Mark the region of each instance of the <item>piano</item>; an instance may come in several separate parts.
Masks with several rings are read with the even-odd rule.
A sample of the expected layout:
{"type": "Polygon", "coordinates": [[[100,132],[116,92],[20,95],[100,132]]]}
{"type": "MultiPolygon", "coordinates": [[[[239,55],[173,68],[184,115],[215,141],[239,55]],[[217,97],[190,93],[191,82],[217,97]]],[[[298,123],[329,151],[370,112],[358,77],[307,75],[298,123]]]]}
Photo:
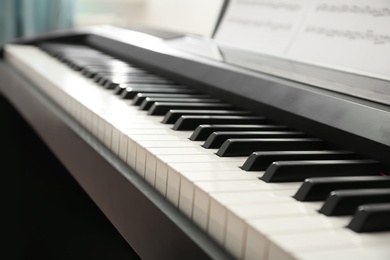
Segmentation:
{"type": "Polygon", "coordinates": [[[5,84],[1,84],[1,92],[28,122],[130,245],[144,259],[357,259],[390,259],[390,224],[390,110],[388,97],[390,82],[385,79],[238,49],[213,40],[194,36],[163,37],[106,25],[44,34],[5,45],[1,51],[0,76],[5,84]],[[351,87],[356,87],[356,93],[349,92],[351,87]],[[329,82],[328,88],[318,82],[329,82]]]}

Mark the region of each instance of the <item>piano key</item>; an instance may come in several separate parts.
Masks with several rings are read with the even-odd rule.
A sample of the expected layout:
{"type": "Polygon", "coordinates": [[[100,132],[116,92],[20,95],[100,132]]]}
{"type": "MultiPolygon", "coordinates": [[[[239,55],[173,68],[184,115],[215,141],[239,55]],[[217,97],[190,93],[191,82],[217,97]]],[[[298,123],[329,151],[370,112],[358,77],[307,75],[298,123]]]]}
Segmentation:
{"type": "Polygon", "coordinates": [[[204,102],[211,103],[217,103],[222,102],[218,99],[206,98],[184,98],[186,97],[178,98],[151,98],[147,97],[142,103],[139,108],[140,110],[144,110],[145,111],[150,109],[152,105],[156,102],[171,102],[175,103],[176,102],[180,103],[181,102],[196,103],[201,102],[206,103],[204,102]]]}
{"type": "Polygon", "coordinates": [[[123,68],[121,73],[121,70],[117,70],[114,72],[100,72],[95,75],[93,79],[94,81],[105,88],[110,89],[115,89],[118,83],[122,83],[131,81],[133,83],[149,83],[154,82],[158,79],[162,78],[156,75],[148,73],[144,71],[137,69],[129,70],[128,68],[126,72],[123,68]],[[117,84],[115,85],[109,85],[111,84],[117,84]]]}
{"type": "Polygon", "coordinates": [[[96,82],[98,83],[101,79],[105,79],[107,77],[117,76],[128,75],[155,75],[142,69],[130,66],[120,66],[110,67],[99,65],[90,65],[83,67],[80,72],[85,76],[92,79],[96,82]]]}
{"type": "Polygon", "coordinates": [[[390,188],[390,176],[352,176],[350,177],[322,177],[306,179],[294,196],[294,198],[300,201],[314,201],[325,200],[331,191],[342,189],[344,190],[349,189],[376,188],[390,188]]]}
{"type": "Polygon", "coordinates": [[[233,124],[223,125],[220,124],[216,125],[201,125],[197,127],[193,133],[190,138],[190,140],[197,141],[205,141],[213,132],[222,131],[281,131],[288,130],[288,126],[276,125],[255,125],[237,124],[233,124]]]}
{"type": "Polygon", "coordinates": [[[133,105],[139,106],[147,97],[154,98],[210,98],[211,96],[203,94],[170,94],[150,93],[138,93],[134,98],[132,102],[133,105]]]}
{"type": "MultiPolygon", "coordinates": [[[[116,59],[108,59],[103,57],[96,60],[95,59],[95,63],[102,64],[103,64],[108,67],[121,66],[128,66],[128,64],[123,62],[116,59]]],[[[91,65],[91,60],[83,62],[81,61],[79,61],[76,63],[71,60],[73,60],[72,58],[68,59],[69,57],[70,56],[67,57],[65,57],[62,61],[72,66],[72,68],[76,70],[77,71],[81,71],[83,67],[88,66],[86,65],[91,65]]]]}
{"type": "Polygon", "coordinates": [[[390,203],[376,203],[374,204],[362,205],[358,207],[352,219],[347,227],[356,232],[371,232],[386,231],[390,231],[390,221],[389,223],[390,215],[390,203]]]}
{"type": "Polygon", "coordinates": [[[248,221],[249,225],[246,233],[246,238],[244,252],[244,259],[261,259],[262,257],[266,258],[267,247],[269,243],[268,237],[271,235],[282,234],[289,234],[326,230],[334,230],[336,231],[344,227],[350,219],[350,217],[329,218],[321,215],[307,215],[303,216],[291,216],[279,218],[263,218],[249,219],[248,221]]]}
{"type": "Polygon", "coordinates": [[[148,114],[149,115],[165,115],[169,110],[174,109],[193,109],[197,108],[202,109],[208,109],[212,110],[213,109],[217,110],[226,109],[230,109],[234,107],[230,104],[220,103],[181,103],[161,102],[157,102],[153,104],[153,106],[149,109],[148,114]]]}
{"type": "Polygon", "coordinates": [[[342,248],[333,248],[329,249],[329,248],[321,250],[299,252],[294,255],[297,259],[306,260],[316,259],[317,260],[340,259],[347,259],[362,260],[371,259],[382,260],[386,260],[390,254],[390,249],[388,245],[373,245],[369,245],[359,246],[353,246],[351,247],[345,246],[342,248]]]}
{"type": "Polygon", "coordinates": [[[209,217],[207,229],[207,233],[222,245],[226,234],[226,227],[228,210],[227,206],[232,205],[259,204],[257,203],[269,203],[271,200],[273,203],[286,202],[294,202],[290,195],[296,190],[287,188],[282,190],[253,191],[249,191],[245,190],[238,192],[231,192],[211,193],[209,194],[210,198],[209,213],[208,212],[209,217]]]}
{"type": "Polygon", "coordinates": [[[186,115],[227,115],[234,116],[232,115],[238,116],[236,115],[242,116],[246,116],[251,115],[251,113],[247,111],[233,110],[192,110],[188,109],[186,110],[170,110],[164,117],[164,118],[161,123],[166,124],[174,124],[181,116],[186,115]]]}
{"type": "Polygon", "coordinates": [[[380,172],[380,165],[377,161],[371,160],[322,160],[318,161],[289,161],[273,162],[262,177],[262,180],[268,182],[279,182],[298,181],[302,181],[307,178],[314,177],[323,177],[346,176],[378,176],[380,172]]]}
{"type": "Polygon", "coordinates": [[[243,165],[241,169],[248,171],[253,171],[266,170],[273,162],[278,161],[308,160],[321,160],[344,159],[354,159],[358,156],[352,152],[348,151],[326,150],[321,150],[317,151],[281,151],[259,152],[255,152],[251,154],[243,165]]]}
{"type": "Polygon", "coordinates": [[[135,77],[118,78],[110,79],[106,79],[104,84],[103,87],[107,89],[115,89],[119,86],[123,84],[124,85],[120,87],[120,89],[117,89],[117,92],[125,88],[135,84],[139,84],[160,85],[175,85],[177,84],[172,81],[154,76],[147,76],[145,77],[141,76],[137,76],[139,77],[133,76],[135,77]]]}
{"type": "MultiPolygon", "coordinates": [[[[239,171],[235,171],[234,165],[238,162],[227,162],[224,167],[230,163],[231,167],[210,169],[212,168],[197,168],[189,169],[187,168],[183,169],[184,163],[180,163],[179,168],[177,167],[178,163],[169,163],[168,173],[166,182],[167,188],[166,196],[169,201],[189,216],[193,205],[188,203],[188,201],[180,200],[181,180],[182,182],[183,177],[193,182],[204,181],[211,181],[215,182],[222,181],[233,181],[250,180],[257,181],[257,177],[259,177],[262,173],[257,173],[246,175],[239,171]]],[[[201,162],[200,165],[207,165],[210,163],[205,163],[201,162]]],[[[213,162],[209,165],[214,165],[218,162],[213,162]]]]}
{"type": "Polygon", "coordinates": [[[232,138],[225,141],[219,149],[217,153],[220,157],[233,156],[247,156],[256,151],[273,151],[306,150],[316,150],[321,149],[326,147],[324,142],[320,139],[316,138],[270,138],[266,139],[258,138],[236,139],[232,138]]]}
{"type": "Polygon", "coordinates": [[[193,94],[197,93],[197,91],[192,89],[176,87],[171,87],[167,86],[166,88],[152,86],[147,86],[141,87],[143,86],[138,86],[136,87],[128,87],[124,90],[123,91],[121,95],[121,98],[126,99],[132,99],[139,93],[164,93],[169,94],[167,93],[176,94],[193,94]]]}
{"type": "Polygon", "coordinates": [[[325,215],[330,216],[350,215],[356,210],[358,206],[365,204],[378,203],[383,203],[390,202],[390,188],[386,189],[364,189],[344,190],[340,190],[332,191],[321,208],[319,212],[325,215]]]}
{"type": "Polygon", "coordinates": [[[301,137],[305,137],[306,135],[305,133],[296,131],[266,131],[256,132],[248,131],[242,132],[237,131],[235,132],[215,132],[211,134],[202,146],[205,148],[219,148],[227,139],[234,138],[282,138],[301,137]]]}
{"type": "MultiPolygon", "coordinates": [[[[149,147],[145,148],[146,156],[146,161],[145,178],[151,185],[155,186],[156,175],[159,175],[160,181],[164,179],[167,183],[168,167],[168,162],[184,162],[184,155],[188,155],[193,163],[193,160],[203,162],[210,162],[214,161],[208,155],[213,155],[212,153],[206,154],[202,151],[204,150],[199,147],[183,147],[179,148],[155,147],[149,147]]],[[[164,182],[163,186],[167,184],[164,182]]]]}
{"type": "MultiPolygon", "coordinates": [[[[81,118],[83,122],[84,120],[88,126],[88,119],[90,116],[90,112],[86,111],[91,104],[87,102],[89,104],[83,104],[84,101],[89,101],[85,98],[82,98],[82,96],[87,96],[84,94],[77,94],[77,97],[80,99],[75,103],[80,102],[77,106],[77,107],[68,106],[69,109],[76,111],[76,114],[80,115],[80,120],[81,118]],[[83,117],[86,116],[86,118],[83,117]]],[[[197,206],[197,207],[194,207],[196,214],[199,214],[198,207],[199,205],[209,205],[211,204],[210,200],[212,200],[211,194],[209,192],[208,195],[209,197],[206,198],[206,202],[199,197],[199,194],[197,197],[199,184],[200,183],[205,181],[197,181],[193,182],[190,182],[194,185],[192,187],[197,190],[192,193],[194,197],[200,198],[196,200],[197,206]]],[[[180,192],[187,192],[186,185],[187,185],[186,181],[188,176],[189,179],[194,178],[196,178],[189,174],[187,177],[182,176],[180,179],[179,183],[180,187],[180,192]]],[[[102,117],[102,120],[107,120],[107,122],[111,122],[110,123],[114,134],[115,131],[116,125],[116,120],[112,121],[109,117],[102,117]]],[[[235,189],[238,192],[243,192],[237,189],[236,181],[225,181],[227,182],[231,182],[228,184],[234,192],[235,189]]],[[[155,132],[157,135],[157,133],[161,134],[161,132],[154,131],[156,130],[160,130],[161,129],[132,129],[128,132],[135,131],[139,131],[148,130],[152,131],[149,133],[155,132]]],[[[274,187],[276,187],[272,185],[287,185],[292,183],[285,183],[281,184],[277,183],[279,184],[267,184],[267,186],[270,185],[274,187]]],[[[271,257],[275,256],[275,252],[274,248],[271,248],[271,257]]],[[[55,95],[59,95],[58,96],[59,101],[61,99],[60,90],[57,94],[56,92],[55,95]]],[[[205,210],[206,218],[208,217],[208,213],[209,211],[206,206],[206,212],[205,210]]],[[[295,256],[299,251],[294,248],[293,247],[294,253],[295,256]]],[[[151,150],[156,149],[160,149],[162,150],[167,148],[150,148],[151,150]]],[[[167,129],[163,129],[162,131],[165,133],[169,133],[167,129]]],[[[185,147],[187,148],[178,148],[181,149],[186,149],[190,150],[195,148],[189,148],[185,147]]],[[[293,188],[293,190],[297,188],[300,184],[296,183],[297,184],[295,188],[293,188]]],[[[179,206],[180,208],[180,203],[182,197],[180,195],[179,206]]],[[[238,170],[238,174],[242,172],[244,172],[239,169],[238,170]]],[[[69,103],[72,104],[72,99],[70,99],[69,103]]],[[[247,181],[248,183],[252,183],[254,181],[247,181]]],[[[171,151],[175,150],[175,148],[172,148],[171,151]]],[[[244,186],[239,188],[243,188],[246,190],[244,186]]],[[[200,192],[204,192],[203,188],[200,192]]],[[[245,172],[245,174],[251,174],[249,173],[245,172]]],[[[218,176],[223,176],[220,174],[218,174],[218,176]]],[[[131,143],[131,138],[129,138],[129,139],[131,143]]],[[[211,181],[215,184],[216,182],[211,181]]],[[[229,159],[227,158],[222,158],[225,159],[229,159]]],[[[243,249],[240,250],[243,252],[243,249]]],[[[141,134],[141,132],[137,133],[141,134]]],[[[187,193],[190,194],[191,192],[187,193]]],[[[147,133],[144,134],[147,135],[147,133]]],[[[208,219],[207,222],[209,221],[208,219]]]]}
{"type": "Polygon", "coordinates": [[[176,121],[173,127],[174,130],[195,130],[199,125],[206,124],[264,124],[269,123],[269,120],[264,117],[258,116],[252,116],[218,115],[211,115],[207,116],[199,115],[183,115],[176,121]]]}
{"type": "Polygon", "coordinates": [[[182,185],[180,189],[180,201],[184,196],[183,200],[192,205],[192,217],[195,223],[203,229],[206,230],[208,222],[209,208],[211,199],[210,195],[214,193],[229,192],[256,191],[268,191],[294,189],[299,187],[300,183],[267,184],[266,184],[260,180],[248,181],[225,181],[213,182],[201,181],[194,183],[183,177],[181,179],[182,185]],[[188,191],[193,191],[189,193],[188,191]]]}
{"type": "Polygon", "coordinates": [[[304,232],[293,234],[284,234],[272,235],[268,238],[271,240],[268,253],[269,251],[268,259],[272,260],[285,259],[295,259],[295,256],[305,252],[311,252],[350,248],[358,248],[374,246],[384,246],[390,242],[390,237],[388,232],[372,234],[360,234],[358,235],[352,231],[347,229],[341,229],[337,230],[328,230],[322,231],[304,232]]]}
{"type": "Polygon", "coordinates": [[[111,78],[113,77],[132,76],[156,76],[156,75],[146,71],[139,68],[129,67],[120,67],[122,66],[114,67],[106,67],[86,66],[88,67],[84,67],[81,71],[85,76],[90,78],[97,83],[102,86],[111,78]]]}
{"type": "Polygon", "coordinates": [[[262,219],[287,218],[295,216],[300,217],[311,216],[315,216],[320,205],[320,203],[310,202],[312,203],[282,202],[275,202],[270,201],[263,204],[233,205],[228,207],[229,211],[228,212],[224,245],[231,251],[236,258],[242,258],[244,253],[247,225],[246,223],[251,219],[262,219]]]}
{"type": "Polygon", "coordinates": [[[124,91],[129,88],[143,88],[148,89],[146,88],[165,89],[176,89],[186,88],[188,87],[179,85],[171,84],[156,84],[145,82],[133,82],[135,83],[121,84],[111,88],[106,88],[109,89],[113,89],[115,94],[120,96],[123,92],[124,91]]]}

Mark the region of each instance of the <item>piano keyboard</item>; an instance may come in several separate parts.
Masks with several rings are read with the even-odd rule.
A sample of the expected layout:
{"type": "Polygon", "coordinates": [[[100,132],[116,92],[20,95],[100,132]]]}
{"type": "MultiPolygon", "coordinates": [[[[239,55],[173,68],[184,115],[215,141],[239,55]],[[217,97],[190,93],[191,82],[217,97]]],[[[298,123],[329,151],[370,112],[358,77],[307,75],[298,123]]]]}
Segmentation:
{"type": "Polygon", "coordinates": [[[382,172],[380,163],[343,149],[325,141],[269,119],[238,108],[217,98],[165,78],[86,46],[43,43],[39,47],[10,45],[5,48],[5,59],[30,79],[46,94],[132,168],[162,195],[206,233],[226,249],[235,259],[389,259],[390,224],[390,178],[382,172]]]}

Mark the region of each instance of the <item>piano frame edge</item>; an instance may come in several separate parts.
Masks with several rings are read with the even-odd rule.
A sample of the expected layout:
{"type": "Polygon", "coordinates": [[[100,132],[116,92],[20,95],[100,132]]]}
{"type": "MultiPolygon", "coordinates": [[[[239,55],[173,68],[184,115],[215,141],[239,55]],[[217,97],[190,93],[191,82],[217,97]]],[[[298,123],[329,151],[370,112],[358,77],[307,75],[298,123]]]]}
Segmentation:
{"type": "MultiPolygon", "coordinates": [[[[123,36],[110,33],[103,27],[93,26],[94,27],[44,33],[37,36],[14,40],[15,44],[34,44],[44,41],[57,41],[80,44],[87,44],[111,54],[149,69],[210,94],[220,97],[224,100],[237,106],[252,111],[259,111],[258,114],[273,118],[278,122],[289,125],[307,133],[324,139],[338,146],[338,144],[343,144],[341,148],[352,150],[362,155],[382,162],[384,172],[390,172],[390,162],[387,156],[390,152],[390,107],[384,105],[339,93],[272,76],[197,56],[174,49],[170,52],[165,46],[162,51],[158,46],[151,48],[139,45],[139,42],[123,38],[123,36]],[[240,82],[241,87],[237,88],[236,82],[240,82]],[[325,113],[320,112],[320,108],[325,113]]],[[[0,47],[0,59],[4,51],[0,47]]],[[[141,33],[141,38],[149,35],[141,33]]]]}
{"type": "Polygon", "coordinates": [[[85,36],[86,43],[93,47],[149,69],[205,92],[218,97],[241,108],[254,111],[260,115],[275,119],[276,121],[290,126],[333,143],[336,147],[342,143],[341,149],[348,149],[354,151],[363,156],[381,161],[384,171],[390,172],[390,162],[387,156],[390,152],[390,107],[385,105],[324,89],[254,71],[175,50],[166,49],[158,46],[146,47],[130,40],[108,36],[104,32],[85,36]]]}
{"type": "Polygon", "coordinates": [[[16,109],[35,131],[110,221],[142,259],[233,259],[230,255],[173,206],[138,175],[91,134],[67,114],[35,86],[9,65],[0,60],[0,77],[6,84],[0,84],[0,92],[16,109]]]}

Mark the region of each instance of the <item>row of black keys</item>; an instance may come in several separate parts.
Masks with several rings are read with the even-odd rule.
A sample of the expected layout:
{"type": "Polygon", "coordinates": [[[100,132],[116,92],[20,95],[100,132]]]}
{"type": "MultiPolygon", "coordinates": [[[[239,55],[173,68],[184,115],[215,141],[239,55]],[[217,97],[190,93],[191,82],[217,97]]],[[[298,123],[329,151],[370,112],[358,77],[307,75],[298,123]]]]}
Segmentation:
{"type": "Polygon", "coordinates": [[[356,214],[348,227],[359,232],[390,230],[390,221],[386,221],[390,215],[390,176],[381,175],[380,164],[375,161],[361,158],[353,152],[335,149],[321,139],[310,137],[303,132],[292,130],[286,126],[276,124],[267,118],[253,115],[247,111],[240,110],[215,98],[146,71],[85,46],[66,46],[55,44],[42,44],[41,48],[103,87],[111,90],[123,99],[132,99],[132,103],[152,115],[165,115],[162,124],[173,124],[173,130],[195,130],[189,139],[196,141],[205,141],[203,148],[219,148],[216,154],[220,156],[249,156],[241,168],[247,171],[265,171],[262,180],[269,182],[305,181],[294,196],[299,201],[317,201],[326,200],[320,212],[328,216],[356,214]]]}

